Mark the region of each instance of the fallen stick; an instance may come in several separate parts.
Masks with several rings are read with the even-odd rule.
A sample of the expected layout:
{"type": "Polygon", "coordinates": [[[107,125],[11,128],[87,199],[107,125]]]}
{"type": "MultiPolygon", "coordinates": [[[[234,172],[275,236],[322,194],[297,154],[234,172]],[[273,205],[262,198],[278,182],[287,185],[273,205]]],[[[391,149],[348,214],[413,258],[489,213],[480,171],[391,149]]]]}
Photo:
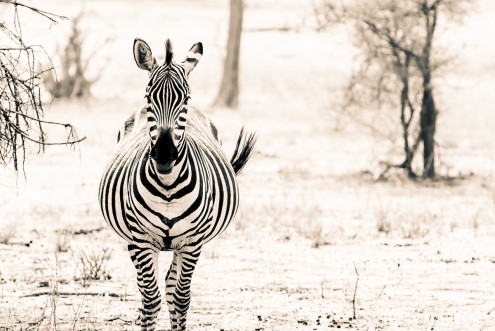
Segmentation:
{"type": "Polygon", "coordinates": [[[103,296],[116,297],[121,298],[119,297],[124,297],[124,295],[116,293],[110,293],[88,292],[69,292],[47,291],[43,291],[45,292],[40,292],[24,295],[21,297],[36,297],[45,295],[49,295],[70,296],[103,296]]]}

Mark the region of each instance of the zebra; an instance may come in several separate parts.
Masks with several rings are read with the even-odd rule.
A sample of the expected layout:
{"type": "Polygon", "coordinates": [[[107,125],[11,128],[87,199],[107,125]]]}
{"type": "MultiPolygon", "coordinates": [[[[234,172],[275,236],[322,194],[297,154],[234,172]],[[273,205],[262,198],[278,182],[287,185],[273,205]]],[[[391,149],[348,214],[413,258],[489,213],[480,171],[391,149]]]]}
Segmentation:
{"type": "Polygon", "coordinates": [[[190,91],[187,77],[203,55],[202,43],[193,44],[184,62],[176,63],[173,59],[172,44],[168,38],[165,43],[165,61],[161,66],[153,56],[150,47],[144,40],[136,38],[133,47],[134,58],[139,68],[148,71],[149,77],[145,95],[147,104],[133,114],[125,122],[117,137],[117,144],[103,173],[98,192],[102,214],[109,226],[121,237],[127,241],[129,254],[137,273],[137,283],[143,301],[138,320],[142,330],[154,330],[161,305],[161,297],[158,286],[157,264],[159,251],[173,251],[173,259],[165,278],[166,301],[168,306],[172,330],[186,330],[186,317],[190,302],[190,289],[191,279],[203,245],[225,230],[235,215],[239,204],[238,185],[236,179],[252,154],[257,135],[241,129],[230,163],[222,151],[216,127],[204,113],[189,105],[190,91]]]}

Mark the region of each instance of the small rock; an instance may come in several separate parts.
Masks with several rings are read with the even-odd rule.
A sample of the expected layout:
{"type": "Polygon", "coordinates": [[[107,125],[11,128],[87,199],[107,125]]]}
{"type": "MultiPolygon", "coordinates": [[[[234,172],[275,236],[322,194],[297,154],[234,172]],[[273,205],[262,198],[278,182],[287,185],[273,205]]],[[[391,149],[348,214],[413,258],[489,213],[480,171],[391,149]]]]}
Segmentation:
{"type": "Polygon", "coordinates": [[[49,287],[49,281],[40,281],[38,286],[41,287],[49,287]]]}

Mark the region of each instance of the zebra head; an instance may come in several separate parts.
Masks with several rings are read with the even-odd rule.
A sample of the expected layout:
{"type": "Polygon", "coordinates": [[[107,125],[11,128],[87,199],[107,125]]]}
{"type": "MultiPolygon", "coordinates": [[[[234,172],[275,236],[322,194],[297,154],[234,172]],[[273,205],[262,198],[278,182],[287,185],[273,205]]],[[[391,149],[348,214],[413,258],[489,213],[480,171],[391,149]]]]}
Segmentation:
{"type": "Polygon", "coordinates": [[[136,38],[134,42],[134,58],[139,68],[149,72],[149,82],[146,89],[147,107],[147,118],[149,134],[151,140],[150,149],[150,157],[155,166],[156,171],[160,174],[169,174],[172,170],[183,146],[184,136],[186,125],[188,108],[187,103],[190,97],[190,89],[187,80],[189,74],[196,65],[203,53],[202,43],[197,43],[193,45],[184,61],[176,64],[173,60],[172,44],[168,38],[165,44],[166,53],[163,65],[159,65],[154,57],[148,44],[143,40],[136,38]]]}

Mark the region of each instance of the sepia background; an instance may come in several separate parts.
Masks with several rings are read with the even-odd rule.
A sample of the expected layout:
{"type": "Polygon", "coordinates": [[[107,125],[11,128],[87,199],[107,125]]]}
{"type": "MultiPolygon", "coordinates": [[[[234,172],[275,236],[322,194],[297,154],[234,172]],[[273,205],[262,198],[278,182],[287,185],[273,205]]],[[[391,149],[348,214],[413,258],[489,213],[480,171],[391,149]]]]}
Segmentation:
{"type": "MultiPolygon", "coordinates": [[[[132,52],[133,38],[144,38],[158,58],[163,58],[165,38],[171,38],[176,61],[181,61],[195,42],[202,41],[205,53],[190,77],[191,103],[206,112],[218,126],[226,155],[231,156],[240,127],[258,132],[256,151],[240,179],[241,205],[237,216],[227,231],[206,246],[195,272],[188,322],[189,330],[325,330],[332,328],[367,330],[495,330],[495,173],[495,92],[495,47],[493,43],[495,4],[488,0],[470,1],[462,20],[440,20],[437,37],[440,52],[449,58],[449,63],[433,80],[438,112],[436,141],[436,179],[409,178],[404,171],[388,166],[402,162],[399,116],[395,108],[348,110],[343,108],[348,80],[359,65],[360,53],[351,25],[339,24],[319,31],[315,18],[316,0],[245,0],[239,62],[239,102],[236,109],[214,106],[223,72],[229,22],[229,0],[69,1],[24,2],[66,17],[55,24],[25,8],[18,8],[24,42],[43,46],[62,80],[63,54],[76,19],[81,38],[82,54],[89,95],[52,99],[48,75],[42,88],[46,119],[74,125],[82,142],[73,146],[48,146],[43,154],[30,144],[24,166],[16,172],[10,164],[0,170],[0,330],[139,330],[132,322],[137,318],[140,298],[125,243],[107,227],[99,211],[97,194],[100,177],[116,142],[117,133],[128,115],[143,105],[147,74],[136,66],[132,52]]],[[[66,141],[67,129],[49,126],[46,130],[48,141],[66,141]]],[[[0,2],[1,22],[12,23],[12,5],[0,2]]],[[[163,252],[160,257],[160,275],[164,277],[172,256],[163,252]]],[[[169,328],[168,313],[163,307],[159,319],[160,330],[169,328]]],[[[41,51],[39,69],[50,65],[41,51]]],[[[422,164],[414,164],[419,175],[422,164]]]]}

